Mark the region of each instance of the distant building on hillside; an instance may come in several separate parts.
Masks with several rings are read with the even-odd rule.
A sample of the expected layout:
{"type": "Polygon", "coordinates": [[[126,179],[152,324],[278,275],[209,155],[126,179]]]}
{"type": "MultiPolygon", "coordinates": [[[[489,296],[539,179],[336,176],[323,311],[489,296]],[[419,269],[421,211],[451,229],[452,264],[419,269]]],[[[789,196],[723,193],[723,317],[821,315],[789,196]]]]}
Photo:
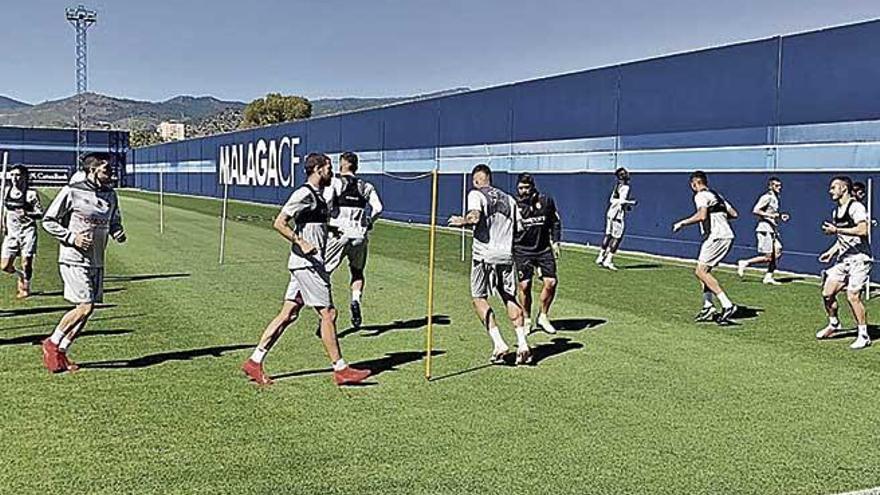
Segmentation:
{"type": "Polygon", "coordinates": [[[157,131],[162,138],[162,139],[167,141],[172,140],[181,140],[185,139],[185,125],[182,123],[169,122],[165,121],[158,124],[157,131]]]}

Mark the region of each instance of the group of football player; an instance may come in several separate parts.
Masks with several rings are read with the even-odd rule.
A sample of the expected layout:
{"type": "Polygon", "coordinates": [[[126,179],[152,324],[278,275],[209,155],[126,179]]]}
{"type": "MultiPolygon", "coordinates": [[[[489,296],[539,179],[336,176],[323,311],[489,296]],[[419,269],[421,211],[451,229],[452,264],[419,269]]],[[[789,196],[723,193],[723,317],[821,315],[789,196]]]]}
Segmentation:
{"type": "MultiPolygon", "coordinates": [[[[262,367],[268,353],[306,305],[315,309],[319,318],[317,333],[331,362],[334,381],[339,385],[361,383],[371,372],[349,365],[342,356],[336,332],[337,313],[332,299],[331,275],[347,258],[350,274],[350,317],[353,328],[362,326],[362,301],[370,230],[384,208],[375,187],[358,176],[358,156],[348,151],[340,156],[338,172],[334,175],[330,156],[315,152],[304,157],[305,182],[292,193],[273,222],[274,229],[291,244],[288,265],[290,278],[280,311],[267,325],[254,351],[241,367],[247,377],[261,386],[273,383],[262,367]]],[[[465,215],[449,217],[448,226],[473,229],[470,290],[475,312],[493,344],[490,361],[503,364],[510,352],[488,299],[494,294],[500,298],[515,330],[517,344],[513,364],[530,364],[534,359],[527,338],[536,327],[549,334],[557,333],[549,315],[558,285],[557,267],[562,228],[554,198],[538,190],[533,175],[520,173],[513,196],[492,185],[492,170],[482,163],[472,170],[465,215]],[[536,275],[542,282],[534,326],[532,318],[532,284],[536,275]]],[[[0,269],[17,277],[17,298],[29,297],[37,240],[37,221],[41,219],[45,230],[60,242],[58,264],[64,287],[64,298],[75,305],[42,343],[43,364],[52,373],[78,370],[78,366],[68,357],[68,351],[103,298],[104,254],[109,239],[126,242],[117,195],[112,186],[112,154],[94,152],[84,157],[81,169],[43,211],[38,194],[30,185],[26,167],[13,165],[3,199],[6,212],[0,269]]],[[[829,323],[815,335],[822,340],[841,330],[836,296],[844,290],[857,324],[857,336],[850,347],[857,350],[871,345],[862,295],[869,283],[872,260],[868,236],[871,221],[864,203],[865,186],[845,176],[833,177],[828,190],[835,206],[831,221],[822,224],[824,234],[836,236],[836,242],[818,258],[822,263],[834,263],[823,272],[822,293],[829,323]]],[[[729,324],[739,311],[711,272],[729,253],[735,236],[730,223],[739,213],[720,193],[710,188],[708,176],[699,170],[690,175],[690,186],[694,193],[695,213],[673,224],[674,233],[691,224],[699,224],[703,237],[694,273],[702,286],[703,306],[694,320],[729,324]]],[[[790,217],[780,209],[781,179],[772,176],[751,211],[758,219],[756,230],[758,256],[737,262],[740,277],[750,264],[768,264],[762,283],[778,286],[774,274],[783,250],[778,227],[790,217]]],[[[630,197],[630,173],[619,167],[606,214],[605,234],[595,263],[616,272],[613,260],[624,236],[626,214],[638,203],[630,197]]]]}

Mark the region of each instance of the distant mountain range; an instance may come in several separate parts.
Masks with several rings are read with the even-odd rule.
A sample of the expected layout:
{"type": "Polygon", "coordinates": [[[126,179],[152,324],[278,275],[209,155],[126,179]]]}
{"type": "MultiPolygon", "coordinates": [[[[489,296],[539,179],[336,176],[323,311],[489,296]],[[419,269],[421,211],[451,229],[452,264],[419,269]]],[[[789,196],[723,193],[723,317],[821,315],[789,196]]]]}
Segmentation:
{"type": "MultiPolygon", "coordinates": [[[[127,129],[153,129],[162,121],[175,121],[187,124],[189,135],[202,135],[234,129],[246,104],[239,101],[225,101],[209,96],[179,96],[160,102],[143,101],[113,97],[94,93],[87,93],[87,127],[127,129]]],[[[0,96],[0,125],[24,126],[75,127],[76,98],[72,97],[40,103],[35,105],[0,96]]],[[[468,91],[466,87],[433,93],[406,97],[372,98],[329,98],[312,100],[312,117],[387,105],[407,101],[441,96],[468,91]]]]}

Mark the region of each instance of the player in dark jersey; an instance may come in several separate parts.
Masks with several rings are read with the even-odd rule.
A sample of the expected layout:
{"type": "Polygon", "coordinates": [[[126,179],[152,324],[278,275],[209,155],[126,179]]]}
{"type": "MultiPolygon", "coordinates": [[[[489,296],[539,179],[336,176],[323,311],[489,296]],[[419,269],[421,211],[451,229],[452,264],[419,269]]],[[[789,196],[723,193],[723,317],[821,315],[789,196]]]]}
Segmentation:
{"type": "Polygon", "coordinates": [[[532,279],[537,267],[543,283],[540,299],[540,308],[537,320],[538,327],[551,334],[557,333],[548,316],[550,307],[555,296],[558,278],[557,277],[556,260],[559,254],[559,244],[561,236],[561,222],[553,198],[537,191],[532,175],[524,173],[519,175],[517,183],[517,205],[520,215],[521,224],[514,239],[514,258],[518,273],[520,302],[523,307],[526,326],[531,330],[532,279]]]}

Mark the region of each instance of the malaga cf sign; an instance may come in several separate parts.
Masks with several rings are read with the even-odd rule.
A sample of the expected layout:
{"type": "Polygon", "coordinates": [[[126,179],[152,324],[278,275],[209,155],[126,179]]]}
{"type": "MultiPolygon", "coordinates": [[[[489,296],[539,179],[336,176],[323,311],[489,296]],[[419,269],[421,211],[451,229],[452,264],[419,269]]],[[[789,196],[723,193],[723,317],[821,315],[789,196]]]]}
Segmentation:
{"type": "Polygon", "coordinates": [[[300,138],[293,136],[285,136],[278,139],[261,139],[245,143],[221,145],[218,150],[218,176],[220,184],[232,185],[289,187],[293,185],[294,167],[300,160],[296,152],[296,148],[300,143],[300,138]]]}

